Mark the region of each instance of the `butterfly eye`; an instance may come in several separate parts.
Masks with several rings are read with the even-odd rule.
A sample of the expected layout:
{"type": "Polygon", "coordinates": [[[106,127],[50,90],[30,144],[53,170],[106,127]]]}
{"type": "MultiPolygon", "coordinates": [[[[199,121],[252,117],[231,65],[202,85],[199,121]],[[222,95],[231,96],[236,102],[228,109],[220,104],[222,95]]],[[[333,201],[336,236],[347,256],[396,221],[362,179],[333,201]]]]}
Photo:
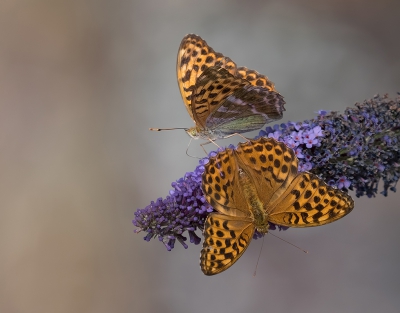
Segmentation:
{"type": "Polygon", "coordinates": [[[194,139],[195,139],[199,138],[199,134],[196,129],[197,128],[193,127],[191,128],[186,130],[187,134],[194,139]]]}

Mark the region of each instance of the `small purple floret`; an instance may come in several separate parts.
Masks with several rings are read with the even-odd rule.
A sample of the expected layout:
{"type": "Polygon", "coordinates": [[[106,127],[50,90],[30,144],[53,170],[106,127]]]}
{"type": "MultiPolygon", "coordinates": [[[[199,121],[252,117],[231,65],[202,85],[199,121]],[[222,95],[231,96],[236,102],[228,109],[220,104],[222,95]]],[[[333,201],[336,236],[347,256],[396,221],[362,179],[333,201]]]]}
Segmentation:
{"type": "Polygon", "coordinates": [[[340,177],[337,183],[337,185],[336,183],[338,189],[349,188],[349,187],[351,184],[351,183],[347,178],[346,176],[341,176],[343,177],[340,177]]]}

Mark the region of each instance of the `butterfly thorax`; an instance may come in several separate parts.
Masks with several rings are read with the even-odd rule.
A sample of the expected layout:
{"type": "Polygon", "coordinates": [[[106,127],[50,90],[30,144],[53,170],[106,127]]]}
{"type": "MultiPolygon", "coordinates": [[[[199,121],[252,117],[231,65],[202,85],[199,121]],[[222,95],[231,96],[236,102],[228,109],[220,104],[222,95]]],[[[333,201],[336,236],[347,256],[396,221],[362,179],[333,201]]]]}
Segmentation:
{"type": "Polygon", "coordinates": [[[203,129],[196,126],[193,127],[186,130],[187,134],[194,139],[198,139],[200,138],[206,140],[213,140],[225,137],[220,132],[216,130],[212,130],[207,128],[203,129]]]}
{"type": "Polygon", "coordinates": [[[266,212],[264,208],[264,205],[259,196],[255,187],[254,183],[252,183],[249,175],[243,169],[239,168],[239,178],[240,184],[243,188],[244,198],[246,199],[246,203],[250,210],[251,218],[254,219],[254,223],[258,232],[264,234],[268,232],[269,225],[266,212]]]}

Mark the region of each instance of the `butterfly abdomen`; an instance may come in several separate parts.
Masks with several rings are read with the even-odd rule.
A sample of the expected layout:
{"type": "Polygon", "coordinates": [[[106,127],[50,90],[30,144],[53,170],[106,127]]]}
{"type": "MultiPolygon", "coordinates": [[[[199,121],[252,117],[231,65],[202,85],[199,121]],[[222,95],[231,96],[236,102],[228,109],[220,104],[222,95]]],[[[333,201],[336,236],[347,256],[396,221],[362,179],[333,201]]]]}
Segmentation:
{"type": "Polygon", "coordinates": [[[238,171],[239,175],[239,185],[243,187],[243,192],[245,200],[253,219],[254,219],[254,223],[256,227],[259,232],[266,233],[268,228],[268,224],[267,215],[265,212],[263,203],[258,195],[256,188],[249,175],[242,169],[240,167],[238,171]]]}

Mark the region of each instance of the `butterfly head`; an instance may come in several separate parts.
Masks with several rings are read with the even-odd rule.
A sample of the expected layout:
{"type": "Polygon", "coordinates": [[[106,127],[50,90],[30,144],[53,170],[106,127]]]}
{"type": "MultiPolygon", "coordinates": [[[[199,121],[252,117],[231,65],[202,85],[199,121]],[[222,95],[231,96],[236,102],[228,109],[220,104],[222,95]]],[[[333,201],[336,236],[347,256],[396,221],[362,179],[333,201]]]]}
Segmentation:
{"type": "Polygon", "coordinates": [[[267,233],[270,226],[268,220],[268,215],[265,209],[260,210],[255,209],[257,207],[254,207],[254,210],[251,212],[256,225],[256,230],[263,235],[267,233]]]}
{"type": "Polygon", "coordinates": [[[214,140],[222,138],[224,138],[224,134],[215,130],[209,129],[203,129],[197,126],[187,129],[185,129],[186,132],[190,137],[194,139],[198,139],[200,138],[206,140],[214,140]]]}
{"type": "Polygon", "coordinates": [[[268,221],[266,219],[264,223],[263,221],[261,225],[260,223],[256,228],[256,230],[260,233],[264,235],[264,234],[268,233],[269,225],[268,221]]]}
{"type": "Polygon", "coordinates": [[[198,139],[200,136],[200,135],[196,127],[192,127],[188,129],[185,129],[186,133],[191,137],[194,139],[198,139]]]}

